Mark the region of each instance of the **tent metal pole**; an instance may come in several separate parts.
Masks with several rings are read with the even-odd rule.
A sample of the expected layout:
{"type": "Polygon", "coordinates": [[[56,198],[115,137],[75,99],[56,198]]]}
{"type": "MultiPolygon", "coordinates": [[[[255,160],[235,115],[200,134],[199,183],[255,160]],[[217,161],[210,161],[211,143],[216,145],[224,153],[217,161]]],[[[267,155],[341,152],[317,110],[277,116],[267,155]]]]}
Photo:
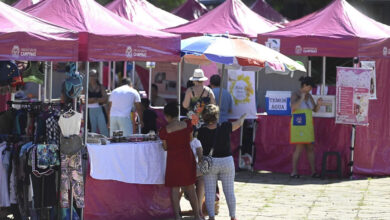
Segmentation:
{"type": "Polygon", "coordinates": [[[111,90],[111,61],[109,61],[108,64],[108,89],[111,90]]]}
{"type": "Polygon", "coordinates": [[[103,86],[103,62],[99,62],[99,81],[103,86]]]}
{"type": "Polygon", "coordinates": [[[38,100],[41,101],[42,99],[42,85],[40,84],[38,84],[38,100]]]}
{"type": "MultiPolygon", "coordinates": [[[[354,156],[354,152],[356,137],[356,125],[352,125],[351,140],[350,157],[350,163],[349,161],[350,169],[350,177],[352,180],[353,176],[353,172],[354,156]]],[[[354,68],[358,68],[359,66],[359,60],[358,58],[354,58],[353,60],[353,64],[354,68]]]]}
{"type": "Polygon", "coordinates": [[[84,142],[85,146],[87,144],[88,124],[88,101],[89,97],[88,93],[89,87],[89,79],[90,63],[88,62],[86,62],[86,71],[85,88],[85,111],[84,128],[84,142]]]}
{"type": "Polygon", "coordinates": [[[238,166],[240,169],[240,165],[242,160],[242,153],[243,137],[244,129],[244,125],[240,127],[240,138],[239,151],[238,162],[238,166]]]}
{"type": "Polygon", "coordinates": [[[219,108],[221,106],[222,92],[223,87],[222,86],[223,81],[224,83],[225,71],[225,64],[222,64],[222,71],[221,75],[222,74],[221,78],[221,82],[219,90],[219,95],[218,104],[219,108]]]}
{"type": "Polygon", "coordinates": [[[310,57],[308,57],[308,76],[311,77],[312,75],[312,61],[310,57]]]}
{"type": "MultiPolygon", "coordinates": [[[[85,106],[84,113],[85,111],[84,128],[84,143],[85,147],[87,145],[88,129],[88,101],[89,97],[88,93],[89,87],[89,78],[90,66],[90,62],[87,61],[86,63],[86,67],[85,72],[86,70],[85,90],[85,106]]],[[[81,211],[81,220],[85,219],[84,218],[84,208],[82,208],[81,211]]],[[[83,170],[83,177],[85,172],[83,170]]],[[[85,182],[85,177],[84,180],[85,182]]],[[[73,189],[72,190],[73,192],[73,189]]],[[[73,203],[72,204],[73,206],[73,203]]],[[[72,213],[71,214],[72,216],[72,213]]]]}
{"type": "Polygon", "coordinates": [[[151,103],[152,101],[151,91],[152,87],[152,69],[153,68],[149,67],[149,74],[148,89],[148,97],[150,101],[151,103]]]}
{"type": "Polygon", "coordinates": [[[322,82],[321,91],[321,95],[325,95],[326,79],[326,58],[327,57],[323,56],[323,60],[322,67],[323,67],[322,72],[322,82]]]}
{"type": "Polygon", "coordinates": [[[256,153],[255,147],[256,149],[255,141],[257,129],[257,120],[254,120],[253,125],[252,146],[252,155],[251,153],[252,157],[251,169],[252,173],[254,170],[254,166],[256,157],[255,153],[256,153]]]}
{"type": "Polygon", "coordinates": [[[52,93],[53,77],[53,62],[50,63],[49,79],[49,102],[53,101],[52,100],[52,93]]]}
{"type": "Polygon", "coordinates": [[[112,81],[112,90],[115,89],[115,85],[116,87],[115,83],[116,69],[116,63],[117,62],[113,61],[113,68],[112,79],[111,83],[112,81]]]}
{"type": "Polygon", "coordinates": [[[182,69],[182,63],[183,59],[180,59],[180,62],[178,64],[178,84],[177,84],[178,86],[177,91],[178,93],[177,98],[178,96],[178,101],[179,115],[178,120],[180,120],[181,104],[181,85],[182,69]]]}
{"type": "Polygon", "coordinates": [[[132,82],[134,86],[135,84],[135,66],[136,64],[134,60],[132,63],[133,68],[132,69],[132,82]]]}
{"type": "Polygon", "coordinates": [[[127,61],[124,61],[124,65],[123,74],[123,78],[126,78],[127,76],[127,61]]]}
{"type": "Polygon", "coordinates": [[[326,58],[327,57],[323,56],[322,69],[322,80],[321,93],[319,94],[324,95],[325,95],[326,79],[326,58]]]}
{"type": "Polygon", "coordinates": [[[48,78],[47,64],[46,60],[44,63],[44,91],[43,89],[44,102],[48,101],[47,100],[47,90],[48,86],[47,88],[48,82],[47,84],[48,78]]]}

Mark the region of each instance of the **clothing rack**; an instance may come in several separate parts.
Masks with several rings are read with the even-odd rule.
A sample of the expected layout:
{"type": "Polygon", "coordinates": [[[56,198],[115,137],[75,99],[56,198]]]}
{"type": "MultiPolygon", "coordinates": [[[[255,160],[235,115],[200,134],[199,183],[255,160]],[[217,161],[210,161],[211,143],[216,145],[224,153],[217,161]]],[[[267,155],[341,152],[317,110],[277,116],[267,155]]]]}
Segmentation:
{"type": "MultiPolygon", "coordinates": [[[[71,105],[67,105],[63,103],[56,102],[32,101],[6,101],[10,108],[14,108],[17,106],[23,109],[27,109],[35,111],[39,111],[47,108],[58,107],[62,109],[68,109],[73,107],[71,105]]],[[[33,209],[37,211],[37,217],[40,219],[50,219],[50,207],[44,207],[45,193],[44,195],[45,181],[45,177],[43,174],[42,178],[41,195],[41,202],[40,207],[33,209]]],[[[0,135],[0,140],[6,140],[7,142],[11,142],[15,143],[19,141],[32,141],[36,144],[34,139],[34,135],[29,136],[27,135],[17,135],[11,134],[9,135],[0,135]]],[[[57,179],[58,185],[58,193],[57,197],[59,198],[61,178],[61,171],[60,173],[61,167],[57,171],[58,181],[57,179]]],[[[58,207],[51,207],[57,209],[57,215],[59,219],[61,213],[60,202],[58,202],[58,207]]]]}
{"type": "Polygon", "coordinates": [[[0,134],[0,140],[3,141],[15,143],[19,141],[31,141],[33,138],[33,136],[28,135],[24,135],[8,134],[0,134]]]}
{"type": "Polygon", "coordinates": [[[13,105],[30,106],[65,106],[65,104],[64,103],[56,102],[51,102],[33,101],[7,101],[7,104],[11,106],[13,105]]]}

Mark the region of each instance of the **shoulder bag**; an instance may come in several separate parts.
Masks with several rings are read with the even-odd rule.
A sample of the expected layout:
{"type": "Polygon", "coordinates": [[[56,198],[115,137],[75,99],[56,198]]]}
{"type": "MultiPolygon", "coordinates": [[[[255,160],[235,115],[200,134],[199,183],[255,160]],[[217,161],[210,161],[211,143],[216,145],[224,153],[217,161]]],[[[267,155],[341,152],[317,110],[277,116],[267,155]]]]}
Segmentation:
{"type": "Polygon", "coordinates": [[[200,171],[203,175],[207,175],[209,172],[213,164],[213,160],[212,156],[214,149],[216,145],[219,128],[219,124],[218,126],[217,124],[216,133],[214,137],[212,148],[210,150],[209,154],[205,156],[203,156],[203,160],[202,161],[199,165],[199,169],[200,171]]]}
{"type": "Polygon", "coordinates": [[[77,153],[81,150],[83,146],[82,139],[79,135],[72,135],[68,137],[64,137],[61,133],[60,144],[60,152],[66,155],[70,155],[69,156],[73,155],[77,153]]]}

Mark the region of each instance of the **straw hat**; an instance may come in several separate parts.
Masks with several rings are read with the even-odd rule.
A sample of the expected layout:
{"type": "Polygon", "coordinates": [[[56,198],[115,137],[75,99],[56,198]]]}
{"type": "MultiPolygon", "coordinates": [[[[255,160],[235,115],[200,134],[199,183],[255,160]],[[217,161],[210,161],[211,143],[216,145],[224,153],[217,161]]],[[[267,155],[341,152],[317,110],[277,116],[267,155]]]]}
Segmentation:
{"type": "Polygon", "coordinates": [[[208,78],[204,76],[204,73],[202,69],[195,69],[192,78],[191,76],[189,80],[192,81],[204,81],[208,80],[208,78]]]}

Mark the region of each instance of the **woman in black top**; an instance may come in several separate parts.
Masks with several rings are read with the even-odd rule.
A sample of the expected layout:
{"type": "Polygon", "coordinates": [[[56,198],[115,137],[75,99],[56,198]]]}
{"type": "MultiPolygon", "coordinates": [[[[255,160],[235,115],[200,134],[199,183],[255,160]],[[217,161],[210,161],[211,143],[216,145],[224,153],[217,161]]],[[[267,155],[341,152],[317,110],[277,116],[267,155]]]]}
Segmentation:
{"type": "Polygon", "coordinates": [[[91,132],[98,133],[97,131],[99,130],[99,133],[104,135],[108,137],[108,131],[106,119],[103,110],[103,105],[107,103],[108,97],[105,90],[104,86],[99,83],[98,78],[97,72],[94,68],[90,72],[89,84],[88,97],[89,95],[88,102],[89,120],[91,127],[91,132]]]}
{"type": "Polygon", "coordinates": [[[203,149],[203,155],[210,155],[212,149],[213,164],[209,171],[209,173],[204,176],[205,188],[206,207],[210,218],[208,219],[213,220],[215,215],[214,204],[217,183],[218,179],[221,180],[223,189],[229,209],[229,213],[232,220],[236,220],[235,212],[236,208],[236,202],[234,192],[234,187],[235,169],[230,144],[230,134],[239,128],[243,124],[246,114],[245,114],[238,120],[234,122],[225,122],[220,125],[216,124],[219,120],[219,107],[215,105],[211,104],[205,107],[202,113],[202,117],[204,121],[205,125],[198,130],[198,139],[201,141],[203,149]]]}

